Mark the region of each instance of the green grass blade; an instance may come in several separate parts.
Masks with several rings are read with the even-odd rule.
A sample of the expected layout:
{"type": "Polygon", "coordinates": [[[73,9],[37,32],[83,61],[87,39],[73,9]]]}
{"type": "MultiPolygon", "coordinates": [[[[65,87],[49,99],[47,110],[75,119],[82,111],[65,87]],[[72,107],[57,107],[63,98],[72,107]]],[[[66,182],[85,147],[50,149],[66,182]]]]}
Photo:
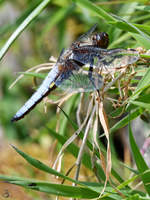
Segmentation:
{"type": "Polygon", "coordinates": [[[136,163],[137,169],[138,167],[139,172],[144,174],[141,175],[142,180],[146,190],[150,196],[150,171],[147,172],[146,171],[149,169],[146,163],[143,158],[143,157],[140,152],[138,147],[133,136],[133,133],[132,132],[130,122],[129,125],[129,138],[130,144],[134,159],[136,163]],[[146,172],[147,173],[143,173],[145,172],[146,172]]]}
{"type": "Polygon", "coordinates": [[[132,24],[141,30],[145,32],[150,32],[150,26],[149,25],[137,24],[132,24]]]}
{"type": "Polygon", "coordinates": [[[60,107],[59,107],[64,115],[67,119],[71,125],[76,131],[78,128],[77,124],[72,120],[71,119],[64,110],[60,107]]]}
{"type": "Polygon", "coordinates": [[[143,40],[143,36],[139,35],[141,34],[131,33],[130,31],[130,35],[138,41],[138,43],[146,49],[150,49],[150,44],[149,39],[148,41],[145,37],[143,40]]]}
{"type": "MultiPolygon", "coordinates": [[[[116,45],[122,42],[128,40],[126,39],[130,37],[128,33],[122,35],[123,30],[121,29],[115,29],[114,26],[112,26],[110,31],[111,35],[111,36],[113,39],[112,43],[109,46],[109,48],[114,48],[115,46],[116,45]]],[[[120,9],[118,11],[117,15],[122,16],[123,16],[123,18],[129,21],[132,17],[133,16],[129,14],[135,12],[136,8],[138,3],[137,2],[133,2],[129,4],[128,3],[124,4],[123,3],[121,7],[120,5],[120,9]]]]}
{"type": "Polygon", "coordinates": [[[133,155],[139,171],[140,172],[142,173],[143,172],[146,170],[148,170],[148,167],[143,158],[136,143],[135,142],[135,138],[134,140],[133,134],[132,132],[130,122],[129,124],[129,139],[133,155]]]}
{"type": "MultiPolygon", "coordinates": [[[[64,110],[60,107],[60,108],[64,115],[68,120],[76,132],[77,129],[78,131],[78,127],[76,123],[71,120],[71,119],[64,110]]],[[[92,151],[93,150],[93,146],[89,140],[87,140],[87,144],[88,148],[92,151]]],[[[83,136],[84,134],[82,130],[79,135],[80,138],[83,139],[83,136]]],[[[99,154],[97,151],[97,156],[99,156],[99,154]]]]}
{"type": "Polygon", "coordinates": [[[111,15],[106,12],[101,8],[98,6],[97,6],[89,1],[87,0],[73,0],[73,2],[74,2],[80,7],[85,9],[85,8],[90,11],[97,15],[101,18],[108,21],[116,21],[111,15]]]}
{"type": "Polygon", "coordinates": [[[132,112],[129,116],[129,114],[122,119],[113,126],[110,130],[111,133],[113,133],[119,129],[124,127],[124,126],[128,125],[128,123],[136,118],[143,113],[143,110],[138,108],[133,111],[132,112]]]}
{"type": "Polygon", "coordinates": [[[137,106],[150,110],[150,103],[146,103],[138,101],[131,101],[129,102],[137,106]]]}
{"type": "MultiPolygon", "coordinates": [[[[67,139],[66,137],[55,132],[53,129],[47,128],[48,129],[48,133],[53,137],[58,140],[59,144],[60,142],[62,146],[67,140],[67,139]]],[[[77,158],[79,150],[79,147],[73,143],[71,143],[66,149],[75,157],[77,158]]],[[[91,167],[91,163],[90,156],[88,154],[84,154],[83,157],[83,163],[87,168],[91,169],[92,165],[91,167]]]]}
{"type": "MultiPolygon", "coordinates": [[[[77,187],[65,185],[60,184],[48,183],[50,182],[36,180],[26,179],[16,177],[11,177],[3,175],[0,175],[0,179],[8,182],[9,183],[21,186],[28,189],[36,190],[42,192],[47,193],[58,196],[62,196],[76,198],[88,199],[92,199],[97,197],[100,195],[97,192],[86,187],[81,187],[75,186],[77,187]]],[[[102,190],[102,187],[101,188],[102,190]]]]}
{"type": "Polygon", "coordinates": [[[0,60],[1,60],[9,48],[13,43],[16,39],[21,33],[33,20],[34,19],[35,19],[40,13],[47,5],[51,0],[43,0],[31,13],[20,25],[13,33],[1,49],[0,52],[0,60]]]}
{"type": "Polygon", "coordinates": [[[67,103],[64,107],[64,108],[67,113],[68,118],[65,117],[64,119],[64,113],[63,111],[63,115],[59,116],[62,117],[63,117],[61,121],[62,121],[61,124],[59,131],[60,134],[62,135],[66,135],[67,129],[67,125],[69,121],[67,120],[70,120],[70,117],[69,117],[73,111],[76,100],[77,102],[78,96],[79,95],[73,95],[67,102],[67,103]]]}
{"type": "MultiPolygon", "coordinates": [[[[129,187],[128,189],[128,184],[129,184],[136,180],[140,175],[135,175],[137,176],[134,176],[130,179],[127,180],[123,182],[118,186],[116,187],[118,190],[125,189],[127,190],[124,190],[126,196],[129,190],[130,191],[129,187]]],[[[110,196],[109,192],[107,195],[107,193],[104,195],[103,196],[104,199],[109,196],[110,196]]],[[[116,190],[115,189],[110,192],[113,193],[116,191],[116,190]]]]}
{"type": "Polygon", "coordinates": [[[18,74],[22,74],[26,76],[36,77],[37,78],[44,79],[46,77],[47,73],[42,73],[28,72],[18,72],[18,74]]]}
{"type": "MultiPolygon", "coordinates": [[[[112,175],[116,178],[116,181],[117,179],[120,183],[124,181],[117,172],[117,171],[112,168],[112,172],[111,170],[112,175]]],[[[69,121],[74,129],[77,130],[78,126],[74,123],[64,111],[62,108],[60,108],[65,116],[69,121]]],[[[97,166],[97,170],[98,170],[102,179],[104,180],[104,176],[105,176],[101,167],[99,166],[97,166]]],[[[93,147],[91,143],[90,144],[89,140],[87,140],[87,145],[90,150],[93,151],[93,147]]],[[[83,136],[83,132],[82,131],[79,135],[79,136],[82,140],[83,136]]],[[[95,150],[95,152],[97,156],[98,158],[99,156],[99,152],[95,150]]],[[[58,137],[57,139],[59,139],[58,137]]]]}
{"type": "MultiPolygon", "coordinates": [[[[146,47],[149,48],[150,48],[150,36],[145,33],[144,32],[140,30],[138,24],[136,27],[136,24],[131,24],[133,23],[128,22],[124,19],[121,18],[121,17],[114,15],[113,15],[118,21],[114,23],[115,22],[110,22],[113,24],[117,27],[124,30],[135,33],[138,33],[142,39],[141,41],[143,45],[147,43],[146,47]]],[[[134,36],[134,34],[131,35],[134,36]]]]}
{"type": "Polygon", "coordinates": [[[150,84],[150,67],[145,73],[144,77],[142,78],[138,84],[136,89],[135,92],[141,89],[150,84]]]}
{"type": "Polygon", "coordinates": [[[46,165],[38,160],[33,158],[20,150],[14,146],[12,145],[11,145],[16,151],[18,153],[29,163],[33,166],[43,171],[51,174],[62,178],[69,181],[73,182],[80,185],[83,185],[83,183],[82,183],[64,175],[51,168],[46,165]]]}
{"type": "MultiPolygon", "coordinates": [[[[53,130],[49,128],[46,129],[48,129],[48,133],[53,137],[56,139],[63,145],[67,140],[65,137],[57,133],[53,130]]],[[[84,153],[83,156],[82,162],[85,166],[86,167],[91,170],[93,170],[92,167],[91,159],[91,155],[87,154],[89,153],[84,153]]],[[[72,143],[65,149],[67,150],[76,158],[77,158],[79,150],[79,146],[78,148],[74,143],[72,143]]],[[[105,180],[105,175],[103,170],[100,165],[96,163],[96,165],[95,163],[98,172],[100,176],[103,181],[105,180]]]]}
{"type": "Polygon", "coordinates": [[[33,166],[45,172],[52,174],[56,176],[58,176],[64,179],[68,180],[72,182],[74,182],[78,184],[79,184],[81,183],[64,175],[49,167],[38,160],[33,158],[20,150],[14,146],[12,145],[11,145],[16,151],[18,153],[29,163],[33,166]]]}
{"type": "Polygon", "coordinates": [[[135,91],[134,91],[133,95],[130,96],[129,101],[132,100],[136,99],[141,92],[146,88],[150,86],[150,69],[148,69],[145,73],[145,75],[143,77],[139,82],[137,86],[135,91]]]}
{"type": "Polygon", "coordinates": [[[121,165],[132,172],[136,175],[140,175],[139,174],[138,170],[136,170],[130,167],[126,164],[125,163],[121,163],[121,165]]]}
{"type": "Polygon", "coordinates": [[[112,166],[111,173],[118,182],[121,183],[124,181],[123,179],[116,170],[115,168],[115,171],[113,167],[112,166]]]}
{"type": "Polygon", "coordinates": [[[143,11],[150,12],[150,6],[146,5],[139,5],[137,8],[137,10],[142,10],[143,13],[143,11]]]}
{"type": "MultiPolygon", "coordinates": [[[[69,197],[87,199],[92,199],[98,197],[103,188],[103,184],[101,184],[93,182],[82,182],[85,187],[76,187],[59,184],[51,183],[50,182],[37,180],[20,177],[12,176],[1,175],[0,173],[0,180],[5,181],[9,182],[7,183],[18,185],[28,189],[36,190],[42,192],[48,193],[53,195],[69,197]],[[93,189],[88,189],[91,188],[93,189]]],[[[108,185],[105,190],[105,194],[103,195],[102,199],[111,200],[121,200],[122,198],[119,193],[117,194],[115,189],[108,185]]],[[[117,187],[120,191],[126,195],[128,195],[131,193],[128,187],[126,187],[129,183],[133,182],[138,176],[135,176],[130,179],[124,182],[117,187]]],[[[138,191],[135,192],[138,193],[138,194],[144,196],[144,194],[142,192],[138,191]]]]}
{"type": "Polygon", "coordinates": [[[47,173],[57,176],[64,179],[72,182],[82,186],[86,186],[91,190],[93,190],[91,186],[89,186],[83,182],[75,180],[69,177],[64,175],[49,167],[43,163],[36,159],[35,159],[32,157],[23,152],[17,148],[15,146],[11,145],[15,150],[18,154],[19,154],[29,163],[36,168],[47,173]]]}

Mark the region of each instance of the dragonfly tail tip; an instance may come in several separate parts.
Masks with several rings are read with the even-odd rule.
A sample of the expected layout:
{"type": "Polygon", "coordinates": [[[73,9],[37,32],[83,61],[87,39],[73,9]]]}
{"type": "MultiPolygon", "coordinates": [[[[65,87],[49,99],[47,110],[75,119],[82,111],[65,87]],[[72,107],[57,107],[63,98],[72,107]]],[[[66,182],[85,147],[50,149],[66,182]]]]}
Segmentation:
{"type": "Polygon", "coordinates": [[[15,116],[11,119],[11,121],[12,123],[19,120],[21,118],[19,118],[15,116]]]}
{"type": "Polygon", "coordinates": [[[11,121],[12,123],[16,121],[14,117],[11,119],[11,121]]]}

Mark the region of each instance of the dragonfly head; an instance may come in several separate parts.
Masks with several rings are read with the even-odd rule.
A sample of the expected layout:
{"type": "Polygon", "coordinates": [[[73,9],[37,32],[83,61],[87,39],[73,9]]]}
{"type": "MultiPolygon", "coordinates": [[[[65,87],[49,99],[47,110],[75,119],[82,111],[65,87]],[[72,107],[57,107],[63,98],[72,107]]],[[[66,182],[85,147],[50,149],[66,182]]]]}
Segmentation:
{"type": "Polygon", "coordinates": [[[93,34],[91,38],[92,42],[92,43],[95,47],[106,48],[108,47],[109,42],[109,38],[108,34],[104,32],[100,32],[100,33],[93,34]]]}

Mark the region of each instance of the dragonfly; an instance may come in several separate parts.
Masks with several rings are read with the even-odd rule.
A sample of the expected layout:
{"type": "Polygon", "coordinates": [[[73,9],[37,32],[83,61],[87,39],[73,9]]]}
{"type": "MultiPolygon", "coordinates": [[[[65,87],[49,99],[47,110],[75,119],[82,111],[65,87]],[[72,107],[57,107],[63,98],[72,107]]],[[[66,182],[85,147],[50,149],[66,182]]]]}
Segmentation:
{"type": "Polygon", "coordinates": [[[97,33],[93,33],[98,25],[96,24],[85,33],[79,37],[76,41],[72,43],[68,49],[63,49],[60,54],[58,58],[56,63],[52,69],[48,74],[40,86],[37,90],[29,99],[18,111],[11,120],[12,122],[17,121],[21,119],[28,113],[45,97],[52,91],[58,87],[68,92],[74,92],[72,91],[81,92],[90,92],[101,89],[103,86],[103,77],[96,71],[93,69],[100,69],[104,68],[106,69],[119,68],[136,62],[139,58],[137,51],[133,49],[107,49],[109,42],[109,37],[107,33],[103,32],[97,33]]]}

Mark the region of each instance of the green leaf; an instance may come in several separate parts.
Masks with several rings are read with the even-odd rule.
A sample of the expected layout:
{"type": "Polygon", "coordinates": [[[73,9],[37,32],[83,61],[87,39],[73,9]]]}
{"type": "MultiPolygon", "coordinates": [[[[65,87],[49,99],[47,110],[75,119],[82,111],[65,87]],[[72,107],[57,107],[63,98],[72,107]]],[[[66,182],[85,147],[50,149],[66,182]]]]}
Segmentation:
{"type": "Polygon", "coordinates": [[[101,18],[108,21],[116,21],[111,15],[106,12],[101,8],[98,6],[97,6],[89,1],[87,0],[73,0],[73,2],[74,2],[80,7],[85,9],[85,8],[90,11],[97,15],[101,18]]]}
{"type": "Polygon", "coordinates": [[[111,22],[109,23],[116,27],[122,30],[128,31],[131,32],[138,33],[137,30],[136,31],[133,27],[126,23],[121,21],[116,21],[118,22],[111,22]]]}
{"type": "Polygon", "coordinates": [[[148,90],[144,90],[141,94],[136,100],[137,101],[143,102],[146,103],[150,103],[150,97],[149,88],[148,90]]]}
{"type": "MultiPolygon", "coordinates": [[[[59,134],[52,130],[53,129],[47,128],[51,131],[49,133],[51,134],[52,131],[52,136],[56,137],[57,140],[63,144],[64,144],[64,143],[66,140],[66,138],[62,138],[59,134]]],[[[100,179],[105,180],[105,176],[103,170],[100,165],[99,166],[96,162],[97,172],[100,174],[98,174],[100,177],[100,179]]],[[[116,180],[120,182],[120,183],[124,181],[121,177],[117,172],[116,170],[112,168],[111,171],[112,175],[116,178],[116,180]]],[[[74,129],[77,130],[78,127],[71,119],[62,108],[60,108],[65,116],[69,121],[74,129]]],[[[90,150],[93,151],[93,148],[91,143],[87,140],[87,145],[90,150]]],[[[68,151],[71,147],[72,148],[74,149],[73,144],[70,144],[68,148],[67,146],[68,151]]],[[[83,132],[82,131],[79,135],[79,136],[82,140],[83,136],[83,132]]],[[[86,167],[86,162],[89,162],[87,161],[89,160],[84,160],[84,156],[83,157],[83,162],[85,165],[86,167]]],[[[95,152],[97,156],[98,157],[99,157],[99,153],[96,149],[95,152]]],[[[71,153],[75,156],[76,149],[74,153],[74,151],[72,152],[71,150],[71,153]]],[[[86,159],[86,156],[85,158],[86,159]]]]}
{"type": "MultiPolygon", "coordinates": [[[[49,131],[50,135],[52,132],[52,136],[56,138],[60,143],[61,141],[61,144],[64,144],[65,143],[67,139],[65,137],[61,136],[57,133],[48,127],[46,128],[51,131],[49,131]]],[[[71,119],[62,108],[60,108],[65,116],[67,118],[74,129],[77,130],[78,127],[71,119]]],[[[112,174],[120,183],[124,181],[121,177],[117,172],[116,170],[112,168],[111,172],[112,174]]],[[[103,170],[100,166],[96,164],[97,170],[99,174],[101,179],[104,180],[105,180],[105,176],[103,170]]],[[[75,150],[74,148],[74,144],[70,144],[67,148],[75,157],[75,152],[79,150],[75,150]],[[72,151],[71,149],[72,147],[72,151]]],[[[87,140],[87,145],[90,150],[93,151],[93,148],[91,143],[87,140]]],[[[82,131],[79,135],[79,136],[82,140],[83,136],[83,132],[82,131]]],[[[89,160],[84,160],[84,156],[83,158],[83,162],[85,165],[86,167],[86,162],[89,162],[87,161],[89,160]]],[[[95,150],[97,152],[95,152],[98,158],[99,156],[99,152],[95,150]]],[[[86,155],[85,158],[86,159],[86,155]]]]}
{"type": "Polygon", "coordinates": [[[129,101],[132,100],[136,99],[138,96],[145,88],[150,87],[150,69],[147,69],[144,76],[143,77],[139,82],[136,88],[136,89],[132,95],[130,96],[129,101]]]}
{"type": "Polygon", "coordinates": [[[150,43],[148,39],[147,41],[147,39],[142,37],[141,35],[135,33],[131,33],[130,31],[130,35],[136,39],[139,43],[140,45],[147,49],[150,49],[150,43]]]}
{"type": "MultiPolygon", "coordinates": [[[[53,130],[49,128],[47,128],[50,135],[59,141],[59,144],[60,142],[62,146],[67,140],[68,139],[64,136],[57,133],[53,130]]],[[[67,150],[74,156],[77,158],[79,150],[79,146],[78,148],[74,143],[72,143],[65,149],[67,150]]],[[[90,154],[84,153],[82,163],[83,161],[83,163],[87,168],[91,169],[92,165],[91,164],[91,157],[88,155],[90,154]]],[[[106,178],[102,179],[105,180],[105,179],[106,178]]],[[[103,175],[105,178],[104,174],[103,175]]]]}
{"type": "Polygon", "coordinates": [[[142,174],[141,177],[146,190],[150,196],[150,171],[146,171],[149,169],[145,161],[144,160],[143,156],[141,154],[137,145],[133,136],[130,123],[129,124],[129,138],[130,144],[134,159],[136,163],[136,165],[140,173],[142,174]]]}
{"type": "Polygon", "coordinates": [[[134,24],[134,26],[135,26],[143,31],[148,32],[150,32],[150,26],[148,25],[138,24],[134,24]]]}
{"type": "Polygon", "coordinates": [[[66,116],[64,119],[64,111],[63,113],[63,117],[62,122],[60,127],[59,132],[61,135],[65,135],[65,134],[67,130],[67,125],[69,121],[71,121],[70,117],[69,117],[73,111],[72,112],[73,108],[73,105],[74,107],[76,100],[77,102],[78,95],[75,95],[73,96],[68,100],[66,105],[64,107],[65,111],[66,110],[68,118],[66,116]]]}
{"type": "Polygon", "coordinates": [[[136,90],[137,91],[141,89],[150,84],[150,67],[145,73],[144,77],[142,78],[138,84],[136,89],[135,92],[136,94],[136,90]]]}
{"type": "Polygon", "coordinates": [[[136,118],[143,113],[143,110],[138,108],[136,109],[122,119],[113,126],[110,130],[111,133],[113,133],[119,129],[124,127],[124,126],[128,125],[128,123],[136,118]]]}
{"type": "MultiPolygon", "coordinates": [[[[67,140],[68,139],[63,136],[57,133],[53,130],[49,128],[47,128],[49,133],[50,135],[51,133],[51,136],[55,138],[63,145],[67,140]]],[[[82,162],[85,166],[86,167],[90,169],[91,170],[92,170],[91,157],[92,156],[87,153],[84,153],[83,156],[82,162]]],[[[79,146],[78,148],[74,143],[72,143],[65,149],[67,150],[75,157],[77,158],[79,150],[79,146]]],[[[101,179],[104,181],[105,179],[105,175],[103,170],[99,164],[95,163],[96,167],[101,179]]]]}
{"type": "Polygon", "coordinates": [[[123,163],[120,164],[132,172],[137,175],[138,174],[140,173],[136,170],[123,163]]]}
{"type": "Polygon", "coordinates": [[[44,79],[46,77],[47,73],[42,73],[28,72],[18,72],[18,74],[22,74],[33,77],[44,79]]]}
{"type": "MultiPolygon", "coordinates": [[[[36,190],[42,192],[49,193],[58,196],[62,196],[76,198],[92,199],[98,197],[99,195],[99,193],[86,187],[80,187],[76,186],[76,187],[67,185],[50,183],[45,181],[34,180],[15,177],[11,177],[3,175],[0,175],[0,179],[3,180],[7,181],[9,183],[21,186],[28,189],[36,190]]],[[[103,187],[101,185],[101,191],[103,187]]]]}
{"type": "Polygon", "coordinates": [[[131,103],[137,106],[150,110],[150,104],[148,103],[146,103],[138,101],[130,101],[131,103]]]}
{"type": "MultiPolygon", "coordinates": [[[[134,195],[129,195],[131,196],[125,199],[127,200],[142,200],[144,198],[141,198],[139,194],[132,194],[134,195]]],[[[145,197],[144,200],[146,200],[145,197]]]]}
{"type": "Polygon", "coordinates": [[[49,167],[38,160],[33,158],[20,150],[16,147],[12,145],[11,145],[16,151],[18,153],[29,163],[33,166],[43,171],[54,175],[70,181],[78,184],[82,184],[81,183],[75,180],[64,175],[49,167]]]}
{"type": "Polygon", "coordinates": [[[138,7],[137,5],[137,10],[141,10],[143,13],[143,11],[150,12],[150,6],[146,5],[147,6],[143,5],[139,5],[138,7]]]}
{"type": "MultiPolygon", "coordinates": [[[[117,27],[124,30],[135,33],[138,33],[140,35],[141,41],[143,45],[147,43],[147,45],[146,45],[149,49],[150,47],[150,36],[145,33],[138,28],[139,26],[137,25],[136,27],[136,24],[131,24],[133,23],[128,22],[124,19],[122,19],[122,18],[118,16],[113,14],[114,17],[117,17],[115,18],[119,20],[116,22],[110,22],[113,24],[117,27]]],[[[134,37],[134,34],[133,35],[134,37]]]]}
{"type": "Polygon", "coordinates": [[[0,60],[1,60],[9,48],[13,43],[16,39],[29,24],[34,20],[47,5],[51,0],[43,0],[25,19],[18,27],[13,33],[1,49],[0,52],[0,60]]]}
{"type": "Polygon", "coordinates": [[[124,107],[121,107],[117,108],[117,109],[112,111],[109,115],[111,118],[116,118],[122,114],[123,114],[123,112],[125,108],[124,107]]]}
{"type": "Polygon", "coordinates": [[[73,121],[71,119],[64,110],[60,107],[59,107],[64,115],[70,123],[72,127],[76,130],[78,129],[78,128],[77,124],[73,121]]]}

